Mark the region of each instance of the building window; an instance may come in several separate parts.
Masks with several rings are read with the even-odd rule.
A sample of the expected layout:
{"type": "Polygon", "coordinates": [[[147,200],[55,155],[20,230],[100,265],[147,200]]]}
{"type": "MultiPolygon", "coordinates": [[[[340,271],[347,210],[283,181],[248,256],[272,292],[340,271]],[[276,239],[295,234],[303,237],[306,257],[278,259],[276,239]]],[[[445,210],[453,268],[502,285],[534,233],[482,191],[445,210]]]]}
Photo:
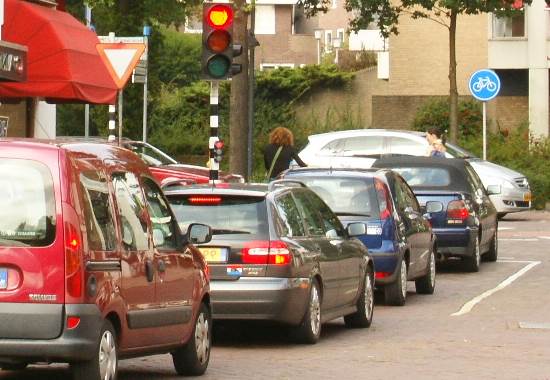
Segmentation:
{"type": "Polygon", "coordinates": [[[275,29],[276,19],[275,5],[256,5],[255,14],[255,35],[272,35],[276,33],[276,27],[275,29]]]}
{"type": "Polygon", "coordinates": [[[343,29],[337,29],[336,33],[336,37],[340,39],[342,45],[344,44],[345,40],[345,30],[343,29]]]}
{"type": "Polygon", "coordinates": [[[518,14],[511,16],[506,16],[500,17],[496,15],[493,15],[493,20],[492,24],[493,32],[492,34],[493,38],[525,37],[525,16],[523,11],[518,11],[518,14]]]}
{"type": "Polygon", "coordinates": [[[337,8],[337,0],[332,0],[331,4],[332,8],[333,9],[337,8]]]}
{"type": "Polygon", "coordinates": [[[325,31],[325,50],[328,51],[332,51],[332,31],[325,31]]]}

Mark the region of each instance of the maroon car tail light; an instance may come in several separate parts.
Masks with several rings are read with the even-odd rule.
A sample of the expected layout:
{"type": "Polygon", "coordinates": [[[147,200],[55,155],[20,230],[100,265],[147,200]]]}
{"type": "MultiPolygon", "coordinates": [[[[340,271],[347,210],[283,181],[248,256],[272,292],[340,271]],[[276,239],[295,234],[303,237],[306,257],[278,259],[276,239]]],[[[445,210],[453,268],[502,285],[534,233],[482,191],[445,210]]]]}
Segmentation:
{"type": "Polygon", "coordinates": [[[253,241],[245,243],[242,249],[242,262],[245,264],[262,264],[285,265],[289,264],[291,260],[290,252],[287,245],[282,241],[277,240],[275,241],[269,241],[253,241]]]}
{"type": "Polygon", "coordinates": [[[205,196],[199,195],[201,196],[190,196],[187,201],[191,204],[200,205],[216,205],[221,203],[221,197],[219,196],[205,196]]]}
{"type": "Polygon", "coordinates": [[[375,178],[375,190],[376,188],[380,209],[380,219],[383,220],[390,218],[393,212],[392,203],[387,186],[386,186],[379,180],[375,178]]]}
{"type": "Polygon", "coordinates": [[[375,279],[380,279],[388,277],[391,275],[391,272],[375,272],[375,279]]]}
{"type": "Polygon", "coordinates": [[[82,254],[81,237],[77,229],[73,224],[66,222],[65,225],[65,265],[66,287],[66,292],[69,297],[78,298],[82,297],[83,277],[81,261],[82,254]]]}
{"type": "Polygon", "coordinates": [[[462,200],[455,200],[448,203],[447,209],[447,219],[457,220],[461,220],[463,222],[470,216],[469,211],[464,201],[462,200]]]}

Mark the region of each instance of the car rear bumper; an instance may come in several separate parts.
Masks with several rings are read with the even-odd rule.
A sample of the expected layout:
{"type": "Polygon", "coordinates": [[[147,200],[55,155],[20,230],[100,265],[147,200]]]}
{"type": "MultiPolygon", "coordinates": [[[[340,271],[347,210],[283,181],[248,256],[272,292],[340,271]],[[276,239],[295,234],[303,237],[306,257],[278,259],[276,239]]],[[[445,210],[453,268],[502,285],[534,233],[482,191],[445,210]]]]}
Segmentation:
{"type": "Polygon", "coordinates": [[[237,280],[230,281],[218,280],[211,280],[210,284],[211,292],[211,299],[214,319],[238,319],[271,320],[295,325],[300,323],[304,315],[308,301],[311,279],[305,278],[242,277],[237,280]]]}
{"type": "MultiPolygon", "coordinates": [[[[96,305],[65,305],[63,315],[59,318],[63,329],[58,337],[51,339],[34,339],[30,337],[20,338],[10,338],[0,337],[0,363],[29,362],[67,362],[87,360],[92,358],[97,347],[99,332],[103,323],[102,315],[96,305]],[[67,315],[80,317],[80,322],[76,328],[68,330],[65,323],[67,315]]],[[[21,324],[25,325],[25,316],[20,310],[24,309],[24,314],[33,313],[40,315],[42,307],[50,305],[38,304],[26,304],[5,303],[1,304],[0,318],[18,318],[21,324]]]]}
{"type": "Polygon", "coordinates": [[[373,260],[375,271],[375,286],[382,286],[390,284],[397,280],[397,274],[396,270],[399,258],[399,254],[394,252],[378,252],[371,250],[369,252],[373,260]]]}
{"type": "Polygon", "coordinates": [[[467,256],[471,256],[473,252],[473,247],[478,235],[478,228],[464,227],[466,228],[434,228],[433,231],[435,233],[437,240],[437,246],[438,254],[445,256],[457,256],[462,257],[467,256]]]}

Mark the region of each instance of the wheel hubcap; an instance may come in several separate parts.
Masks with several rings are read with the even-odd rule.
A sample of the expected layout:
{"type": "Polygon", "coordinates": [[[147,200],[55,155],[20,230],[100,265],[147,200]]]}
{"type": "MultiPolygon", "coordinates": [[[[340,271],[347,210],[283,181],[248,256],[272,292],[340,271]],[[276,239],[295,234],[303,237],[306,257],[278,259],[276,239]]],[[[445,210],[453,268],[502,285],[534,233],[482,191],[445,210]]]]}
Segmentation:
{"type": "Polygon", "coordinates": [[[373,288],[371,278],[371,277],[368,272],[366,275],[365,282],[365,289],[364,296],[365,298],[364,302],[365,306],[365,314],[370,321],[370,319],[373,311],[374,299],[373,288]]]}
{"type": "Polygon", "coordinates": [[[320,302],[318,290],[316,286],[313,286],[311,293],[310,312],[310,316],[312,332],[314,335],[318,335],[320,330],[320,302]]]}
{"type": "Polygon", "coordinates": [[[480,264],[480,259],[481,261],[480,254],[480,249],[479,240],[476,240],[475,253],[475,257],[476,265],[479,266],[480,264]]]}
{"type": "Polygon", "coordinates": [[[209,320],[205,317],[204,313],[200,313],[196,323],[195,332],[195,345],[196,349],[197,357],[200,363],[203,364],[207,362],[209,357],[210,345],[210,337],[209,320]]]}
{"type": "Polygon", "coordinates": [[[435,256],[433,252],[432,251],[430,258],[430,282],[432,287],[436,286],[435,285],[436,266],[435,261],[435,256]]]}
{"type": "Polygon", "coordinates": [[[400,276],[401,274],[401,289],[403,298],[405,298],[407,293],[407,273],[406,262],[404,261],[402,261],[401,266],[401,271],[400,276]]]}
{"type": "Polygon", "coordinates": [[[99,349],[99,363],[101,379],[104,380],[111,380],[115,378],[116,372],[117,359],[116,346],[115,342],[114,337],[110,331],[105,331],[102,336],[99,349]]]}

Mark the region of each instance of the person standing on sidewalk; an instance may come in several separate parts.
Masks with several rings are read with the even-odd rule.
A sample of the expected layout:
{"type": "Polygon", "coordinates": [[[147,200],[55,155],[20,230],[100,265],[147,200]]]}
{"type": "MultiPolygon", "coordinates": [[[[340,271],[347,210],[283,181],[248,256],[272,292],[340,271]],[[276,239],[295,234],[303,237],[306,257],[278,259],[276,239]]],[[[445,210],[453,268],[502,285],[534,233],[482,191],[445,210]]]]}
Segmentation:
{"type": "Polygon", "coordinates": [[[264,149],[264,162],[267,173],[266,178],[271,181],[276,178],[280,173],[289,168],[290,163],[293,159],[297,162],[299,166],[303,167],[307,166],[300,158],[294,147],[294,138],[292,132],[288,129],[284,127],[277,127],[270,133],[269,140],[269,144],[264,149]]]}

